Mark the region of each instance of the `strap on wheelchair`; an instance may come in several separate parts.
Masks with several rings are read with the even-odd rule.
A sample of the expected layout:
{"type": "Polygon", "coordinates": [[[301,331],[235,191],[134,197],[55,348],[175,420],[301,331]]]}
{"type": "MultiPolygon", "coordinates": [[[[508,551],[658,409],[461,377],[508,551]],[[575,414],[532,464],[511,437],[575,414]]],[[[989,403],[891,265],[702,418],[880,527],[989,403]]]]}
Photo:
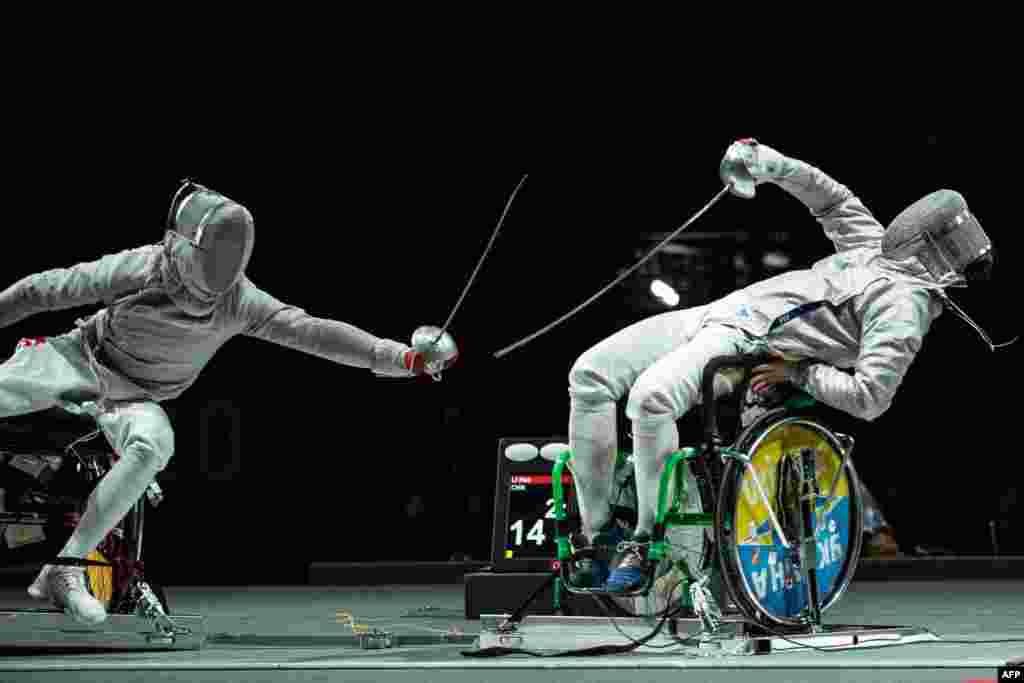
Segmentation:
{"type": "Polygon", "coordinates": [[[46,563],[46,564],[64,566],[80,566],[84,567],[93,566],[114,567],[113,563],[79,558],[65,557],[57,557],[57,558],[46,563]]]}

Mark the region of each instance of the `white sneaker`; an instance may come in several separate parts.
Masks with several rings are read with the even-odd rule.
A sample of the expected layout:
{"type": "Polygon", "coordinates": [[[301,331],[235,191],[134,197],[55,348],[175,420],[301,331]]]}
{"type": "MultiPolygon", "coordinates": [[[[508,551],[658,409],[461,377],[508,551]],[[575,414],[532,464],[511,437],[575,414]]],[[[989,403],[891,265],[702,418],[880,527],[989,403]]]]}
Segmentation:
{"type": "Polygon", "coordinates": [[[50,599],[56,607],[63,609],[65,613],[80,623],[87,625],[98,625],[106,620],[107,614],[103,604],[87,591],[85,580],[85,569],[81,567],[60,565],[46,565],[28,589],[28,594],[35,599],[50,599]]]}

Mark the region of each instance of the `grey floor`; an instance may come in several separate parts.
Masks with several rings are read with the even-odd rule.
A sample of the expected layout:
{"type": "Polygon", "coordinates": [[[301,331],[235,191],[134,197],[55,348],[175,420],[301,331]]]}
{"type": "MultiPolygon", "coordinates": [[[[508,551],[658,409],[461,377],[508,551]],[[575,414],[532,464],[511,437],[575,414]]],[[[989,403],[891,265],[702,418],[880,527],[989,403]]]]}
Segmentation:
{"type": "MultiPolygon", "coordinates": [[[[202,650],[171,652],[62,652],[17,648],[0,649],[0,682],[15,681],[251,681],[485,681],[518,682],[527,669],[530,683],[545,681],[750,681],[753,672],[760,683],[807,681],[957,681],[996,680],[996,666],[1024,655],[1024,581],[870,582],[855,583],[842,602],[826,614],[827,623],[892,624],[925,627],[943,638],[940,642],[839,652],[796,652],[734,657],[696,657],[646,651],[603,657],[542,659],[520,656],[482,660],[463,657],[472,644],[412,644],[384,650],[364,650],[347,642],[353,631],[336,619],[339,610],[350,612],[356,622],[398,635],[421,636],[420,642],[449,633],[466,642],[480,629],[480,622],[463,619],[463,586],[312,587],[168,588],[171,611],[204,615],[209,638],[202,650]]],[[[0,592],[0,607],[13,608],[37,606],[17,591],[6,589],[0,592]]]]}

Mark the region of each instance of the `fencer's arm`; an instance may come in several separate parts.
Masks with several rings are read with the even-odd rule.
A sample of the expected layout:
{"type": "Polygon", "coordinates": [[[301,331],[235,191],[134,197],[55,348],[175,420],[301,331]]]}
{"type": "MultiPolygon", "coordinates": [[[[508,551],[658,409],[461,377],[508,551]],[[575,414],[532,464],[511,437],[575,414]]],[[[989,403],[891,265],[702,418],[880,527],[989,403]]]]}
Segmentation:
{"type": "Polygon", "coordinates": [[[833,243],[838,252],[863,247],[879,247],[884,228],[848,187],[839,183],[818,168],[808,163],[782,154],[770,147],[754,142],[750,171],[758,182],[769,182],[778,186],[801,201],[822,226],[826,235],[833,243]]]}
{"type": "Polygon", "coordinates": [[[899,386],[922,345],[923,339],[937,313],[928,291],[897,288],[881,288],[877,293],[868,292],[862,310],[861,348],[852,374],[825,363],[806,361],[797,364],[789,378],[792,383],[822,403],[869,421],[876,419],[888,409],[899,386]]]}
{"type": "Polygon", "coordinates": [[[112,300],[143,287],[148,274],[159,255],[159,247],[151,245],[104,256],[96,261],[83,263],[67,268],[52,269],[25,277],[0,292],[0,327],[9,326],[27,317],[41,312],[67,309],[112,300]]]}
{"type": "Polygon", "coordinates": [[[303,352],[344,365],[369,369],[379,375],[400,377],[413,375],[408,366],[411,361],[411,348],[399,342],[380,338],[351,324],[310,315],[300,308],[285,304],[254,285],[247,278],[242,281],[239,306],[246,325],[243,334],[303,352]]]}

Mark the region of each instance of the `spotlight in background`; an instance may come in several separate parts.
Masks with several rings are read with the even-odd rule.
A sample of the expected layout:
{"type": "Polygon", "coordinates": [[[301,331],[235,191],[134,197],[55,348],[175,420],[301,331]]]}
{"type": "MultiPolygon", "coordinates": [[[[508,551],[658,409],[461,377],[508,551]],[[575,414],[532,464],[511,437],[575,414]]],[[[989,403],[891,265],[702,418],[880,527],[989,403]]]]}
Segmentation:
{"type": "Polygon", "coordinates": [[[791,263],[791,258],[789,254],[781,251],[769,251],[763,254],[762,263],[766,268],[780,270],[788,268],[791,263]]]}
{"type": "Polygon", "coordinates": [[[680,296],[672,286],[660,279],[655,279],[651,282],[650,289],[651,293],[660,301],[668,307],[672,308],[678,305],[680,301],[680,296]]]}

